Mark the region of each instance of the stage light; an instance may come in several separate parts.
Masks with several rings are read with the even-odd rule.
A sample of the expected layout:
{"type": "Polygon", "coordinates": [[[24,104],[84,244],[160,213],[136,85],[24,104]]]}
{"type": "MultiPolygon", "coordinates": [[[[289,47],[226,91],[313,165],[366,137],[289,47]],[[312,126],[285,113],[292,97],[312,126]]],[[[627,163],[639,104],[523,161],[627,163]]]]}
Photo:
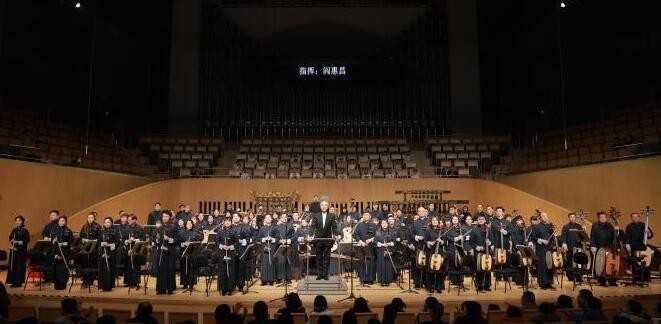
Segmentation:
{"type": "Polygon", "coordinates": [[[75,6],[76,8],[80,8],[81,7],[81,3],[80,2],[76,2],[75,6]]]}
{"type": "Polygon", "coordinates": [[[565,8],[566,6],[565,2],[561,2],[560,5],[561,8],[565,8]]]}

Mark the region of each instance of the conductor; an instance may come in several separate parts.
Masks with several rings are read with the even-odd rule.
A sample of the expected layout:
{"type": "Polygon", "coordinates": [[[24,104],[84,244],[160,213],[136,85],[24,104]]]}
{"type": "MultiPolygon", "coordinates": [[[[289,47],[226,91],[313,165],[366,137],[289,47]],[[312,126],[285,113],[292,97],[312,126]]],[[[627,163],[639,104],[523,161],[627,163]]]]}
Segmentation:
{"type": "Polygon", "coordinates": [[[320,212],[312,214],[310,227],[313,234],[314,245],[316,249],[316,258],[318,273],[317,280],[329,280],[328,272],[330,260],[330,253],[335,239],[333,234],[337,232],[337,226],[336,215],[328,212],[329,204],[327,200],[322,200],[320,203],[320,212]]]}

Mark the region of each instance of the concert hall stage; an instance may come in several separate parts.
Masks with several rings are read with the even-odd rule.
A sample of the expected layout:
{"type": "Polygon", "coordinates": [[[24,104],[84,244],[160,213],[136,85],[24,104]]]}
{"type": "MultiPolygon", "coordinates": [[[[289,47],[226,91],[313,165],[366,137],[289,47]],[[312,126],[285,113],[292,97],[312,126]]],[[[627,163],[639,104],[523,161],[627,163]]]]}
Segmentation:
{"type": "MultiPolygon", "coordinates": [[[[222,296],[215,290],[215,283],[207,298],[204,288],[204,281],[201,277],[196,291],[192,295],[179,289],[172,295],[156,295],[154,288],[156,282],[151,278],[146,296],[143,289],[138,291],[132,290],[129,295],[127,288],[121,287],[109,292],[98,291],[93,288],[91,293],[76,284],[70,293],[66,290],[55,291],[50,283],[41,290],[30,283],[26,290],[19,288],[7,288],[13,307],[38,307],[53,310],[59,307],[60,300],[65,297],[72,297],[82,301],[83,307],[88,308],[93,305],[101,313],[110,313],[121,317],[121,312],[126,312],[127,316],[135,310],[137,303],[147,300],[153,304],[155,311],[166,323],[180,315],[198,316],[198,322],[211,321],[216,305],[224,303],[233,305],[239,302],[251,312],[253,303],[260,300],[268,302],[271,314],[284,305],[282,301],[269,302],[284,295],[284,287],[260,286],[259,281],[252,285],[248,294],[235,293],[231,296],[222,296]]],[[[368,288],[358,287],[357,281],[354,288],[355,296],[366,298],[372,310],[381,314],[383,307],[395,297],[401,297],[407,305],[407,312],[422,312],[424,300],[429,296],[435,296],[445,305],[446,313],[452,315],[463,301],[474,300],[481,303],[485,312],[488,304],[497,304],[503,309],[508,304],[519,305],[522,289],[515,285],[505,293],[503,284],[499,283],[497,290],[493,284],[491,292],[477,294],[467,278],[466,283],[468,290],[457,295],[457,290],[453,287],[452,292],[435,293],[431,295],[427,291],[419,290],[415,293],[402,293],[408,287],[406,280],[401,288],[394,284],[386,288],[376,284],[368,288]]],[[[635,298],[643,303],[648,311],[660,299],[661,281],[654,279],[649,287],[645,288],[618,286],[620,287],[602,287],[593,285],[593,293],[602,299],[605,309],[616,310],[627,300],[635,298]]],[[[572,283],[565,280],[564,287],[553,290],[529,289],[535,293],[537,301],[555,301],[558,295],[565,294],[574,298],[580,289],[589,287],[586,283],[572,291],[572,283]]],[[[353,300],[337,302],[348,295],[327,296],[329,307],[340,312],[351,307],[353,300]]],[[[301,295],[306,310],[311,311],[314,295],[301,295]]],[[[294,281],[291,287],[297,287],[298,282],[294,281]]]]}

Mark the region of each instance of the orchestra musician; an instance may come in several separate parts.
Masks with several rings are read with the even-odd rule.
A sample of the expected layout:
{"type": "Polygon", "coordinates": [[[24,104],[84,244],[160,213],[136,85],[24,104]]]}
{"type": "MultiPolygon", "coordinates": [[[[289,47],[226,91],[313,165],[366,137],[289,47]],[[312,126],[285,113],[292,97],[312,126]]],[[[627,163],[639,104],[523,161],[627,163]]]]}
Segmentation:
{"type": "MultiPolygon", "coordinates": [[[[101,230],[101,226],[96,222],[97,212],[90,212],[87,216],[87,220],[80,230],[79,235],[83,244],[86,244],[90,242],[97,241],[101,230]]],[[[97,262],[97,247],[98,245],[88,253],[86,261],[87,263],[80,266],[87,268],[93,267],[97,262]]],[[[86,287],[94,283],[95,278],[95,273],[85,272],[84,271],[82,279],[83,287],[86,287]]]]}
{"type": "Polygon", "coordinates": [[[161,218],[162,213],[161,208],[161,203],[157,201],[154,205],[154,209],[150,212],[148,216],[147,225],[155,225],[157,220],[160,220],[161,218]]]}
{"type": "MultiPolygon", "coordinates": [[[[129,214],[123,211],[119,211],[119,220],[115,222],[115,228],[118,239],[118,242],[124,241],[128,237],[129,233],[129,227],[128,218],[129,214]]],[[[127,253],[124,245],[118,245],[118,251],[115,257],[116,262],[117,266],[117,275],[124,275],[124,270],[127,266],[126,265],[126,261],[127,253]]]]}
{"type": "Polygon", "coordinates": [[[12,230],[9,236],[10,244],[9,262],[6,282],[13,288],[22,286],[24,282],[26,273],[27,246],[30,241],[30,236],[29,232],[25,226],[25,218],[20,215],[15,217],[15,226],[12,230]]]}
{"type": "Polygon", "coordinates": [[[172,222],[172,211],[167,210],[162,213],[162,225],[157,229],[157,233],[160,237],[160,242],[157,254],[158,258],[157,263],[158,264],[156,274],[156,288],[157,294],[172,294],[176,288],[176,267],[175,269],[176,261],[176,231],[175,226],[172,222]]]}
{"type": "Polygon", "coordinates": [[[116,276],[114,264],[117,237],[115,228],[113,230],[113,221],[111,217],[105,217],[103,224],[103,228],[99,233],[97,240],[97,245],[99,248],[97,263],[98,269],[98,281],[100,289],[106,291],[111,291],[115,286],[115,280],[116,276]]]}
{"type": "MultiPolygon", "coordinates": [[[[432,255],[438,250],[445,260],[446,258],[447,260],[445,244],[445,237],[439,237],[445,229],[442,225],[438,217],[430,217],[430,224],[427,230],[426,240],[427,260],[430,260],[432,255]]],[[[436,292],[441,293],[445,288],[446,268],[444,263],[439,271],[432,271],[432,269],[428,269],[425,285],[430,293],[436,292]]]]}
{"type": "Polygon", "coordinates": [[[177,241],[180,247],[181,253],[178,254],[180,259],[180,283],[184,289],[191,288],[192,290],[197,280],[196,268],[193,265],[194,258],[197,248],[193,251],[187,251],[191,242],[200,242],[202,239],[202,235],[194,229],[192,220],[185,221],[185,228],[177,232],[177,241]]]}
{"type": "MultiPolygon", "coordinates": [[[[278,218],[278,223],[275,227],[275,232],[276,242],[274,251],[277,251],[280,246],[291,246],[293,235],[294,234],[293,227],[290,226],[288,217],[286,213],[281,213],[278,218]]],[[[284,280],[287,284],[292,278],[291,264],[288,263],[291,258],[291,247],[286,255],[279,255],[275,256],[276,266],[276,282],[279,283],[284,280]]]]}
{"type": "Polygon", "coordinates": [[[395,245],[396,237],[395,232],[391,232],[389,225],[387,220],[380,220],[380,228],[376,231],[374,239],[376,248],[376,267],[377,279],[382,286],[389,286],[394,278],[394,272],[392,259],[392,249],[395,245]]]}
{"type": "MultiPolygon", "coordinates": [[[[578,232],[585,232],[585,226],[580,225],[576,222],[577,218],[576,213],[570,212],[568,215],[568,223],[563,226],[562,231],[561,238],[562,246],[562,250],[565,256],[564,264],[572,265],[574,253],[576,248],[582,248],[582,243],[580,239],[578,232]]],[[[574,280],[572,273],[568,271],[567,278],[570,282],[574,280]]],[[[582,281],[582,276],[577,276],[576,279],[577,283],[582,281]]]]}
{"type": "MultiPolygon", "coordinates": [[[[628,255],[636,257],[636,252],[646,251],[648,247],[645,242],[653,237],[651,230],[647,227],[646,223],[641,221],[640,213],[634,212],[630,214],[631,223],[626,226],[624,238],[625,247],[627,250],[628,255]]],[[[632,265],[634,281],[647,281],[650,277],[650,272],[649,265],[643,267],[637,262],[633,262],[632,265]]]]}
{"type": "MultiPolygon", "coordinates": [[[[607,214],[603,211],[599,211],[597,214],[598,219],[597,223],[592,225],[590,236],[591,240],[591,250],[594,256],[600,248],[612,248],[615,252],[617,247],[614,247],[614,242],[616,242],[619,231],[619,227],[613,225],[607,221],[607,214]]],[[[613,277],[607,278],[601,275],[597,275],[597,280],[601,286],[606,286],[606,281],[611,286],[617,286],[617,278],[613,277]]]]}
{"type": "Polygon", "coordinates": [[[319,203],[320,212],[312,214],[310,224],[311,230],[315,239],[325,239],[327,240],[316,240],[314,243],[316,250],[316,261],[318,273],[317,280],[321,279],[325,280],[329,279],[328,274],[330,262],[330,252],[333,242],[328,239],[332,239],[337,230],[337,223],[335,214],[328,212],[329,202],[324,199],[319,203]]]}
{"type": "MultiPolygon", "coordinates": [[[[476,213],[477,223],[474,231],[471,232],[469,241],[475,253],[476,259],[476,264],[481,261],[476,257],[486,252],[488,255],[491,247],[490,232],[490,225],[486,224],[485,214],[481,213],[476,213]]],[[[475,280],[478,291],[490,291],[491,277],[491,272],[482,270],[476,272],[475,280]]]]}
{"type": "Polygon", "coordinates": [[[150,256],[151,260],[151,273],[155,274],[158,273],[158,265],[160,257],[159,249],[161,244],[162,244],[162,240],[160,234],[160,228],[162,225],[162,219],[158,219],[155,224],[154,230],[150,234],[150,248],[151,252],[150,256]]]}
{"type": "Polygon", "coordinates": [[[258,229],[257,239],[261,244],[262,248],[262,252],[260,265],[261,285],[272,285],[275,280],[275,264],[273,256],[276,239],[274,235],[274,229],[272,225],[272,217],[269,213],[264,216],[262,227],[258,229]]]}
{"type": "MultiPolygon", "coordinates": [[[[412,242],[416,256],[421,251],[428,253],[425,249],[427,232],[430,223],[429,212],[422,206],[417,209],[418,219],[414,221],[409,242],[412,242]]],[[[424,284],[424,279],[427,274],[427,267],[421,268],[415,262],[411,262],[411,275],[413,279],[416,290],[422,288],[424,284]]],[[[435,206],[430,203],[430,211],[435,206]]]]}
{"type": "Polygon", "coordinates": [[[59,222],[60,213],[58,210],[54,209],[49,212],[49,221],[44,227],[42,231],[42,237],[44,240],[48,240],[54,235],[55,231],[58,227],[58,220],[59,222]]]}
{"type": "MultiPolygon", "coordinates": [[[[450,218],[451,225],[446,235],[446,247],[447,257],[445,261],[448,269],[453,269],[462,267],[462,264],[458,264],[456,254],[464,256],[470,241],[470,234],[465,234],[469,231],[459,221],[459,216],[455,214],[450,218]],[[461,247],[460,251],[457,247],[461,247]]],[[[453,285],[460,285],[463,281],[463,277],[458,275],[451,275],[450,280],[453,285]]]]}
{"type": "Polygon", "coordinates": [[[123,283],[125,287],[136,287],[139,289],[140,276],[134,268],[131,255],[135,244],[143,241],[144,235],[143,229],[137,222],[137,216],[134,214],[129,214],[128,221],[129,226],[128,235],[123,241],[124,247],[123,251],[126,254],[125,259],[127,260],[124,272],[123,283]]]}
{"type": "MultiPolygon", "coordinates": [[[[362,215],[361,221],[356,226],[353,233],[353,240],[357,242],[357,246],[364,248],[369,249],[374,240],[374,230],[370,222],[371,215],[369,211],[366,210],[362,215]]],[[[371,284],[376,280],[376,276],[373,261],[372,263],[373,256],[367,253],[359,260],[358,273],[362,284],[367,285],[371,284]]]]}
{"type": "Polygon", "coordinates": [[[549,220],[547,213],[543,212],[540,215],[540,223],[532,226],[532,231],[530,235],[530,241],[529,246],[534,244],[536,255],[538,260],[538,264],[536,268],[537,272],[537,277],[538,283],[541,289],[554,289],[552,284],[553,280],[553,273],[547,266],[545,261],[547,252],[551,250],[551,244],[553,237],[554,229],[549,220]]]}
{"type": "Polygon", "coordinates": [[[50,249],[48,259],[52,265],[52,276],[55,290],[62,290],[66,289],[67,284],[69,277],[69,272],[68,261],[70,258],[70,245],[73,240],[73,233],[67,226],[67,217],[63,215],[60,215],[57,221],[58,226],[52,232],[50,240],[54,247],[50,249]]]}
{"type": "Polygon", "coordinates": [[[236,287],[236,247],[237,239],[234,231],[231,227],[232,223],[232,216],[225,218],[222,223],[222,226],[217,233],[216,239],[220,252],[218,269],[219,267],[218,285],[218,289],[222,294],[224,296],[232,294],[236,287]]]}
{"type": "MultiPolygon", "coordinates": [[[[509,229],[511,236],[510,245],[509,249],[511,254],[518,253],[515,247],[523,245],[527,247],[527,239],[528,233],[526,229],[523,217],[520,215],[518,215],[513,218],[509,229]]],[[[525,273],[527,271],[525,267],[519,266],[517,268],[517,272],[512,274],[512,280],[518,285],[523,285],[526,278],[525,273]]]]}
{"type": "Polygon", "coordinates": [[[237,212],[232,215],[232,229],[234,230],[235,238],[237,242],[236,247],[236,254],[237,256],[235,274],[236,272],[236,285],[239,290],[243,290],[245,284],[250,277],[249,266],[251,263],[251,259],[243,260],[240,259],[247,249],[248,245],[252,243],[253,235],[253,231],[249,224],[249,220],[248,216],[241,217],[237,212]]]}

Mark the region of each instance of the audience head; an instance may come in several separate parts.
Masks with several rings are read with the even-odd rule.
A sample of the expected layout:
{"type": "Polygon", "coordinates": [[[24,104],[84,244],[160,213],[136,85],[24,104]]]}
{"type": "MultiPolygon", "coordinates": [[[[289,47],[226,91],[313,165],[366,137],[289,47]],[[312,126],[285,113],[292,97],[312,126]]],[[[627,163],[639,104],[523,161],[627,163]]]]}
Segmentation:
{"type": "Polygon", "coordinates": [[[223,323],[225,319],[231,312],[230,306],[226,304],[222,304],[217,306],[214,313],[214,317],[217,323],[223,323]]]}
{"type": "Polygon", "coordinates": [[[563,295],[558,296],[556,304],[557,309],[558,308],[573,308],[573,301],[571,297],[563,294],[563,295]]]}
{"type": "Polygon", "coordinates": [[[588,298],[586,302],[587,307],[592,310],[601,310],[602,308],[602,303],[600,299],[593,296],[592,296],[588,298]]]}
{"type": "Polygon", "coordinates": [[[314,312],[322,312],[328,309],[327,299],[322,295],[317,295],[314,300],[313,304],[313,308],[314,312]]]}
{"type": "Polygon", "coordinates": [[[629,312],[636,314],[642,314],[643,312],[643,308],[642,304],[635,300],[632,299],[628,301],[627,306],[629,312]]]}
{"type": "Polygon", "coordinates": [[[547,302],[542,302],[539,307],[539,312],[545,314],[551,314],[555,312],[555,307],[553,303],[547,302]]]}
{"type": "Polygon", "coordinates": [[[78,312],[78,305],[76,300],[71,298],[66,298],[61,301],[61,310],[64,315],[74,314],[78,312]]]}
{"type": "Polygon", "coordinates": [[[398,297],[396,297],[392,299],[391,303],[397,310],[397,312],[401,312],[405,311],[406,307],[407,307],[403,300],[400,298],[398,297]]]}
{"type": "Polygon", "coordinates": [[[285,303],[287,309],[292,310],[297,310],[301,308],[302,308],[302,302],[298,294],[296,293],[289,293],[286,298],[285,303]]]}
{"type": "Polygon", "coordinates": [[[587,306],[587,302],[589,299],[593,297],[592,291],[591,291],[587,289],[581,289],[578,294],[577,297],[577,303],[579,307],[583,308],[587,306]]]}
{"type": "Polygon", "coordinates": [[[444,308],[443,304],[439,303],[432,305],[430,310],[429,311],[432,320],[439,321],[441,320],[444,313],[444,308]]]}
{"type": "Polygon", "coordinates": [[[142,318],[151,316],[153,312],[153,306],[148,302],[142,302],[137,306],[136,315],[137,317],[142,318]]]}
{"type": "Polygon", "coordinates": [[[478,302],[474,301],[466,301],[462,303],[462,311],[466,314],[474,316],[477,314],[477,315],[481,316],[482,312],[481,306],[478,302]]]}
{"type": "Polygon", "coordinates": [[[260,320],[262,319],[267,320],[269,317],[268,308],[267,304],[263,301],[259,301],[254,304],[253,309],[253,314],[255,318],[256,319],[260,320]]]}
{"type": "Polygon", "coordinates": [[[279,315],[276,321],[277,324],[294,324],[293,316],[289,313],[283,313],[279,315]]]}
{"type": "Polygon", "coordinates": [[[427,312],[431,311],[432,307],[438,304],[439,304],[439,302],[437,298],[432,296],[430,296],[425,299],[423,311],[427,312]]]}
{"type": "Polygon", "coordinates": [[[397,316],[397,310],[395,306],[391,304],[389,304],[384,307],[382,320],[383,318],[383,323],[395,323],[395,320],[397,316]]]}
{"type": "Polygon", "coordinates": [[[367,301],[365,298],[361,297],[358,297],[354,302],[353,310],[356,312],[370,312],[367,301]]]}

